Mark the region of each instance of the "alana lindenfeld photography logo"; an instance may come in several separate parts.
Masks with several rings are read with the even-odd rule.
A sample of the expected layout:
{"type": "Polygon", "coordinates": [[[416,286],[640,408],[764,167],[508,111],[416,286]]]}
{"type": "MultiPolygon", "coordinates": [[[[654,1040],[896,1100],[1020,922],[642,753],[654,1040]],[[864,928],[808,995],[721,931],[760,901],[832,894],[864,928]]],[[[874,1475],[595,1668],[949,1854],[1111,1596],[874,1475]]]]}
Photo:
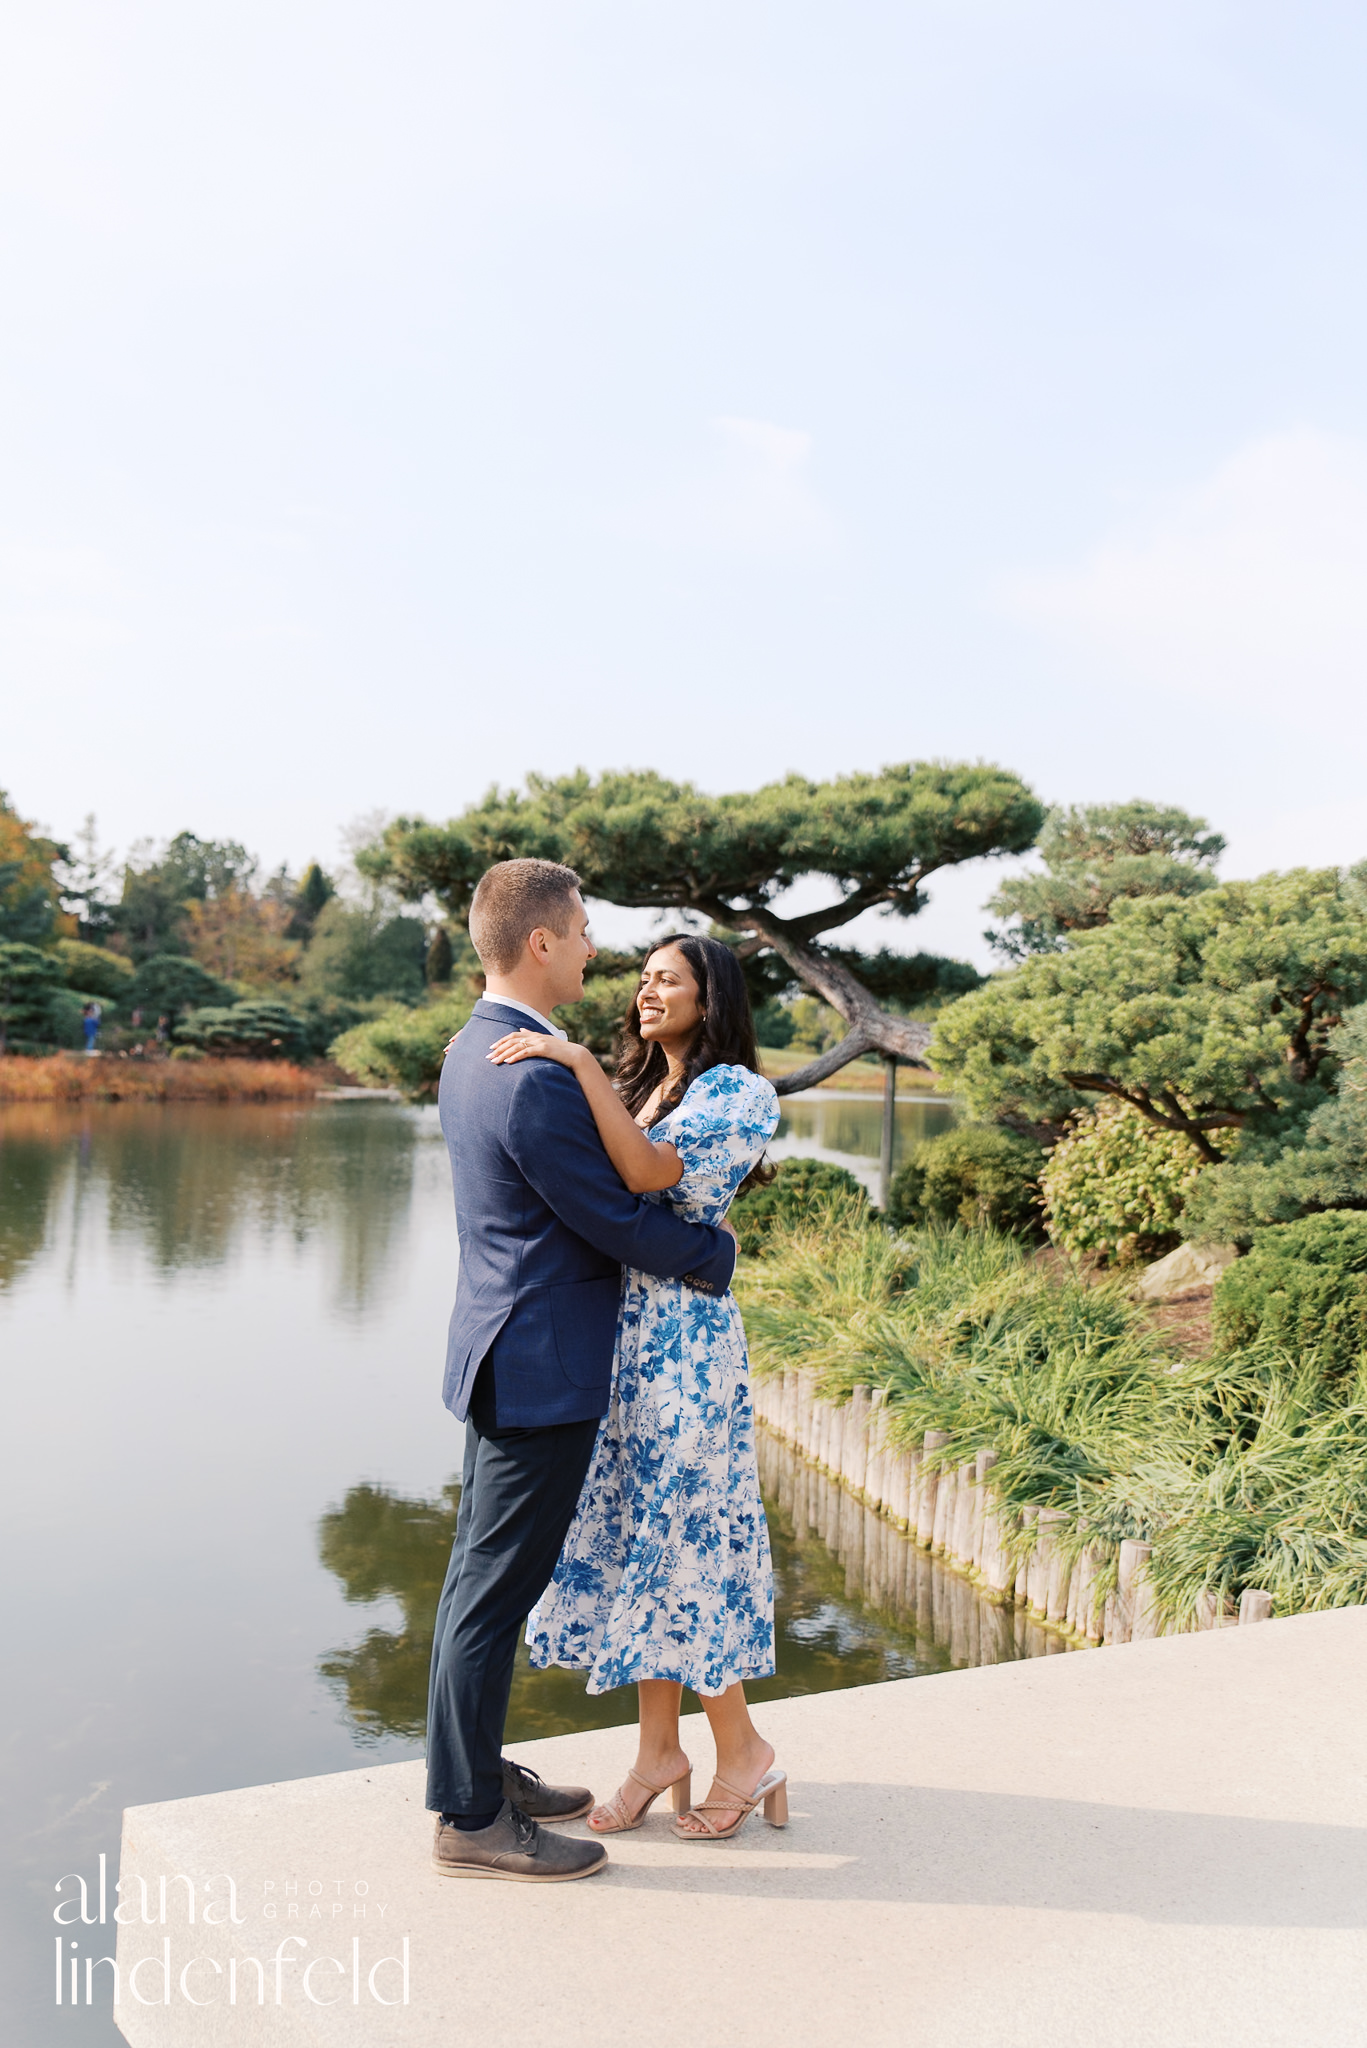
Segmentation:
{"type": "Polygon", "coordinates": [[[407,2006],[410,1995],[410,1947],[408,1934],[397,1938],[385,1925],[391,1906],[372,1897],[370,1884],[362,1877],[267,1878],[242,1884],[225,1872],[195,1881],[184,1873],[116,1880],[110,1904],[106,1854],[100,1853],[95,1880],[73,1871],[54,1882],[58,1930],[117,1927],[126,1935],[89,1936],[60,1930],[55,1937],[55,2001],[58,2006],[90,2005],[111,1995],[113,2005],[284,2005],[290,2003],[407,2006]],[[114,1953],[95,1953],[115,1943],[114,1953]]]}

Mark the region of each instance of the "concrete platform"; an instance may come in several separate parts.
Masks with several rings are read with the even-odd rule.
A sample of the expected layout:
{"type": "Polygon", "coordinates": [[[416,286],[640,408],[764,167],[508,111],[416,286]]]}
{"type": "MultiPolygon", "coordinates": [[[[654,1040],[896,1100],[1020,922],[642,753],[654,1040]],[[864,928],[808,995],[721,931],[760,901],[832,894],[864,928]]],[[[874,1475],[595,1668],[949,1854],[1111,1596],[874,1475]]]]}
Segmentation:
{"type": "MultiPolygon", "coordinates": [[[[169,1878],[166,1925],[123,1927],[118,1948],[124,1989],[117,2017],[130,2043],[443,2044],[443,2048],[637,2048],[660,2039],[744,2048],[1351,2048],[1367,2041],[1367,1609],[806,1697],[763,1707],[759,1716],[791,1773],[792,1823],[784,1833],[754,1820],[736,1843],[697,1849],[675,1841],[663,1816],[614,1843],[608,1874],[567,1886],[527,1886],[440,1879],[429,1868],[421,1768],[410,1763],[131,1809],[125,1815],[123,1872],[148,1879],[149,1910],[169,1878]],[[372,1995],[371,1968],[382,1958],[409,1955],[409,2004],[380,2005],[372,1995]],[[205,1877],[235,1877],[241,1925],[204,1927],[205,1877]],[[266,1959],[266,2006],[257,2006],[258,1971],[238,1964],[237,2005],[226,2002],[233,1955],[266,1959]],[[163,1997],[163,1942],[171,1943],[170,2004],[137,2004],[127,1986],[131,1965],[144,1996],[163,1997]],[[197,1918],[192,1928],[177,1873],[196,1883],[197,1918]],[[280,2005],[271,1960],[287,1936],[280,2005]]],[[[608,1730],[527,1745],[517,1752],[544,1774],[608,1791],[632,1753],[631,1730],[608,1730]]],[[[386,1999],[402,1995],[401,1962],[380,1962],[372,1986],[386,1999]]],[[[687,1724],[696,1772],[712,1751],[700,1720],[687,1724]]]]}

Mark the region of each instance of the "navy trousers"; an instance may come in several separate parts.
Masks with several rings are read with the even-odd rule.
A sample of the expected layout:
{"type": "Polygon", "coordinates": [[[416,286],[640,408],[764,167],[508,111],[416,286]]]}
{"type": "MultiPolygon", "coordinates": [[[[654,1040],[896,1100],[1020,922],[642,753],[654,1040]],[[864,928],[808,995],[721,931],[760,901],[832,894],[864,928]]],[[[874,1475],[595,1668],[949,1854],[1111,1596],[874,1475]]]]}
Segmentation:
{"type": "Polygon", "coordinates": [[[575,1510],[599,1426],[597,1419],[535,1428],[497,1428],[477,1385],[466,1424],[462,1493],[451,1557],[437,1615],[429,1689],[427,1750],[429,1810],[466,1814],[493,1812],[502,1803],[502,1742],[517,1645],[526,1617],[548,1584],[575,1510]]]}

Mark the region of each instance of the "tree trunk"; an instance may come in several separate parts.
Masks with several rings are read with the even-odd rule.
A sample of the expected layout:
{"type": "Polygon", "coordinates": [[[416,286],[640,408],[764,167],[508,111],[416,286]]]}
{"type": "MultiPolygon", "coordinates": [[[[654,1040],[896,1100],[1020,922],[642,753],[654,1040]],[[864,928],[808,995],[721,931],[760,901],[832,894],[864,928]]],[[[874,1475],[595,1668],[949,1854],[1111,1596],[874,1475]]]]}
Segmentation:
{"type": "Polygon", "coordinates": [[[835,1009],[850,1027],[846,1037],[809,1064],[775,1082],[776,1092],[785,1095],[817,1084],[866,1052],[876,1051],[893,1062],[929,1068],[924,1055],[931,1036],[931,1026],[882,1009],[849,969],[793,939],[780,920],[763,911],[729,912],[733,924],[754,930],[785,962],[805,985],[835,1009]]]}

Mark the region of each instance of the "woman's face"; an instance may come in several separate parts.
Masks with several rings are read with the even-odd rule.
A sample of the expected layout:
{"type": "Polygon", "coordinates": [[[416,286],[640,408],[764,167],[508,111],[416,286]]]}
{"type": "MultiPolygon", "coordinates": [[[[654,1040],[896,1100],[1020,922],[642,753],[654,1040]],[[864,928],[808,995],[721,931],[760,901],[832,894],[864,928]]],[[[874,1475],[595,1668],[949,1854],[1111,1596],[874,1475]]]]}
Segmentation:
{"type": "Polygon", "coordinates": [[[636,1000],[641,1036],[646,1042],[659,1042],[667,1049],[673,1044],[687,1042],[703,1016],[699,987],[690,964],[677,947],[667,945],[650,955],[643,970],[636,1000]]]}

